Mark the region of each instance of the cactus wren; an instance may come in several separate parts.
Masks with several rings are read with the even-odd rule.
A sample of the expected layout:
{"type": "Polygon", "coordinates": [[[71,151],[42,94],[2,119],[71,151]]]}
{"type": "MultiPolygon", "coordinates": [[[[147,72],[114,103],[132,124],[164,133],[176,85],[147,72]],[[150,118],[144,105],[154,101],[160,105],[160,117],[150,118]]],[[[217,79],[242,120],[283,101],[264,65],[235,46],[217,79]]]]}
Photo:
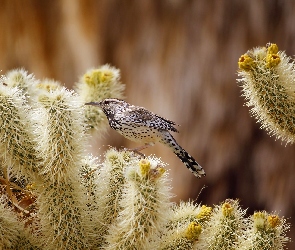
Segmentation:
{"type": "Polygon", "coordinates": [[[126,138],[136,142],[145,143],[145,145],[153,145],[157,142],[163,143],[173,150],[176,155],[196,177],[200,178],[201,176],[205,176],[205,172],[202,167],[198,164],[192,156],[191,156],[178,144],[169,131],[178,132],[178,131],[174,126],[176,123],[153,113],[144,108],[132,105],[122,100],[116,99],[105,99],[99,102],[90,102],[85,104],[88,105],[99,106],[105,114],[109,122],[110,127],[117,131],[126,138]]]}

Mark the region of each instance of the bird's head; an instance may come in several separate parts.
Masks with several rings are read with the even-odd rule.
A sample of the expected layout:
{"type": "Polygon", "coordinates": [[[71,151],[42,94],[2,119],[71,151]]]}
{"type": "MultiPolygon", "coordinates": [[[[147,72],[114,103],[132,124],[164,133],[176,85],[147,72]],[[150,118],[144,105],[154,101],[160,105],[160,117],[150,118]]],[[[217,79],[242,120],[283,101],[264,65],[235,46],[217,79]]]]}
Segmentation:
{"type": "Polygon", "coordinates": [[[125,101],[118,99],[112,98],[108,98],[98,102],[93,102],[85,103],[85,105],[89,105],[96,106],[101,108],[105,114],[114,113],[117,111],[115,110],[119,110],[126,107],[127,103],[125,101]]]}

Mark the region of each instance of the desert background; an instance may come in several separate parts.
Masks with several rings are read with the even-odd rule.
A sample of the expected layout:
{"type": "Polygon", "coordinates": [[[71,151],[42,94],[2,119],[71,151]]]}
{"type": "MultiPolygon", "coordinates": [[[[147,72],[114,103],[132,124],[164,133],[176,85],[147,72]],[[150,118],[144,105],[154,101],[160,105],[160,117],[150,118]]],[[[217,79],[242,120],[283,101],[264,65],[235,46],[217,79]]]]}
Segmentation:
{"type": "MultiPolygon", "coordinates": [[[[295,241],[295,153],[295,145],[288,145],[268,135],[250,114],[237,81],[237,62],[240,56],[253,47],[262,46],[269,42],[275,43],[290,56],[295,55],[295,1],[288,0],[142,0],[0,0],[0,69],[2,74],[11,69],[22,67],[39,78],[52,78],[71,88],[87,70],[107,63],[120,69],[122,82],[126,85],[126,100],[133,104],[144,107],[181,125],[179,134],[173,134],[177,140],[205,169],[207,176],[201,179],[195,178],[169,149],[160,144],[143,152],[146,154],[154,154],[169,164],[175,201],[192,199],[199,203],[210,205],[218,204],[228,198],[239,199],[243,209],[248,208],[249,215],[258,210],[273,211],[287,218],[292,225],[289,235],[295,241]]],[[[126,140],[114,131],[92,141],[92,152],[97,155],[102,155],[109,146],[134,148],[139,145],[126,140]]],[[[289,245],[289,249],[295,249],[294,242],[289,245]]]]}

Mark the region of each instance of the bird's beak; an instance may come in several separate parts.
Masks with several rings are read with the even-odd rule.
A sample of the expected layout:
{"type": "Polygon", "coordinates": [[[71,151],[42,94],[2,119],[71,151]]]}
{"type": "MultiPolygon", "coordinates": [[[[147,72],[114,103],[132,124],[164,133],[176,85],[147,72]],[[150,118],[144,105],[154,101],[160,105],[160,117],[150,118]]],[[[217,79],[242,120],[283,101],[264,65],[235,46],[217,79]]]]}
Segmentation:
{"type": "Polygon", "coordinates": [[[89,103],[85,103],[85,105],[100,106],[101,106],[101,102],[87,102],[89,103]]]}

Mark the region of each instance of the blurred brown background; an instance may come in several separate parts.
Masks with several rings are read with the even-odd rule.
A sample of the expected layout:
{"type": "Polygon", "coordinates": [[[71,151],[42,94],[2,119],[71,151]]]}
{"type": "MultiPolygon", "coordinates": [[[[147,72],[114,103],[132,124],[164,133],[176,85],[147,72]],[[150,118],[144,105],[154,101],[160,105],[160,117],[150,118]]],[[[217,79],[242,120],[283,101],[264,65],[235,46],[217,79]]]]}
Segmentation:
{"type": "MultiPolygon", "coordinates": [[[[100,1],[90,0],[0,0],[0,68],[3,73],[12,68],[23,67],[40,78],[55,78],[70,87],[89,68],[108,63],[121,69],[122,81],[127,87],[126,96],[129,103],[145,107],[180,124],[180,133],[175,135],[178,141],[205,169],[207,176],[199,180],[193,176],[170,150],[161,145],[156,146],[144,152],[155,154],[170,164],[170,174],[173,178],[173,192],[177,194],[175,201],[193,199],[209,205],[216,204],[227,198],[239,198],[243,208],[249,208],[249,213],[258,210],[276,211],[289,219],[295,225],[295,145],[288,145],[269,137],[249,115],[249,108],[245,107],[236,79],[237,63],[239,56],[255,46],[262,46],[269,42],[277,43],[280,49],[286,51],[288,55],[295,55],[295,1],[265,0],[208,0],[204,1],[176,0],[104,0],[100,1]],[[204,185],[206,188],[199,194],[204,185]]],[[[106,150],[107,145],[132,147],[137,146],[111,131],[95,145],[106,150]]],[[[290,235],[295,241],[295,234],[292,228],[290,235]]]]}

